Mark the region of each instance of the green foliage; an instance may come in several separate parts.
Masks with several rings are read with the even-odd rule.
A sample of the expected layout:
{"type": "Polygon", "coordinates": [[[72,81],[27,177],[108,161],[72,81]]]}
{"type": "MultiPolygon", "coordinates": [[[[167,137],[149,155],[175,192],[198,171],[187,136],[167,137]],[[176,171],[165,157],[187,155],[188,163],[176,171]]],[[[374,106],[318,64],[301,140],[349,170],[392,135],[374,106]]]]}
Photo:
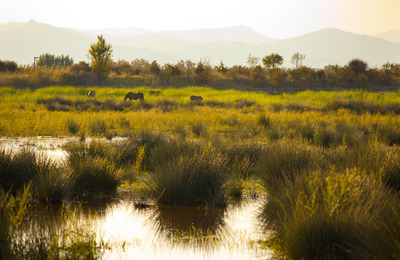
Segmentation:
{"type": "Polygon", "coordinates": [[[0,60],[0,72],[13,72],[17,71],[18,67],[17,63],[13,61],[4,61],[0,60]]]}
{"type": "Polygon", "coordinates": [[[43,66],[52,67],[57,66],[64,67],[68,67],[72,65],[74,63],[72,58],[68,55],[64,56],[65,55],[60,55],[56,56],[53,54],[46,53],[44,54],[39,55],[37,63],[38,66],[43,66]]]}
{"type": "Polygon", "coordinates": [[[359,59],[353,59],[348,62],[348,64],[349,68],[357,75],[363,73],[365,73],[367,68],[368,68],[368,64],[365,62],[359,59]]]}
{"type": "Polygon", "coordinates": [[[273,69],[277,67],[278,66],[282,65],[284,60],[282,56],[276,53],[273,53],[269,55],[264,57],[262,60],[263,65],[268,68],[273,68],[273,69]]]}
{"type": "Polygon", "coordinates": [[[106,42],[102,34],[96,37],[98,39],[97,43],[94,43],[90,46],[89,53],[91,57],[91,67],[94,72],[97,76],[97,77],[100,83],[101,82],[107,78],[110,72],[111,61],[112,53],[112,46],[106,42]]]}

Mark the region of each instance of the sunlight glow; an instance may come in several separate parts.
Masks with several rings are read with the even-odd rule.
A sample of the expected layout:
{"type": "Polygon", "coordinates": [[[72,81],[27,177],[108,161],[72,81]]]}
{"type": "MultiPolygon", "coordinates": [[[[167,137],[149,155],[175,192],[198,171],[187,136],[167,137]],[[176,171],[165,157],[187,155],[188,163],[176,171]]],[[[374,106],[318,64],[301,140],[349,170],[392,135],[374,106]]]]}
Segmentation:
{"type": "Polygon", "coordinates": [[[0,0],[0,22],[4,23],[14,21],[19,22],[33,19],[39,22],[50,24],[54,26],[81,29],[106,28],[115,27],[123,28],[134,27],[158,31],[173,30],[187,30],[205,28],[216,28],[245,25],[271,38],[284,38],[296,36],[324,28],[333,27],[358,33],[374,34],[395,29],[400,29],[400,25],[397,13],[400,8],[400,1],[396,0],[301,0],[252,0],[244,1],[234,0],[230,1],[226,0],[217,1],[205,0],[200,2],[179,0],[166,1],[162,0],[136,1],[116,0],[112,2],[101,0],[77,1],[79,0],[62,1],[40,0],[36,1],[24,0],[0,0]]]}

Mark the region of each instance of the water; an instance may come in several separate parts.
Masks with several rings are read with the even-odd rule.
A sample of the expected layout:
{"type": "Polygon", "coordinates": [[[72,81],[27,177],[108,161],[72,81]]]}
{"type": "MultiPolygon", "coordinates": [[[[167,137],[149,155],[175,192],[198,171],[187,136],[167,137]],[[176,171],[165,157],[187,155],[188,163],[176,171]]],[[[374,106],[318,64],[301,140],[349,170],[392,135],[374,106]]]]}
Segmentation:
{"type": "MultiPolygon", "coordinates": [[[[257,245],[257,241],[265,238],[265,233],[261,229],[261,224],[257,216],[262,200],[246,199],[239,202],[231,202],[226,209],[213,209],[173,206],[165,206],[161,207],[153,206],[143,209],[137,209],[132,201],[125,199],[106,202],[104,205],[88,204],[81,205],[72,221],[77,221],[80,228],[89,229],[107,244],[107,248],[101,259],[216,259],[268,259],[272,257],[271,253],[257,245]]],[[[35,205],[29,226],[34,228],[25,230],[27,238],[36,230],[42,230],[55,225],[60,229],[65,229],[57,216],[59,208],[46,207],[35,205]]],[[[77,209],[77,205],[71,207],[77,209]]]]}
{"type": "MultiPolygon", "coordinates": [[[[110,200],[85,203],[69,202],[70,210],[75,210],[75,216],[66,222],[59,218],[61,206],[42,205],[38,204],[32,206],[32,213],[27,221],[29,224],[19,231],[18,236],[28,240],[32,240],[39,236],[49,237],[50,230],[61,232],[65,232],[67,226],[74,225],[80,229],[96,235],[96,240],[105,242],[107,246],[101,259],[246,259],[272,259],[272,253],[260,247],[257,241],[265,240],[267,236],[261,228],[262,224],[257,216],[263,203],[263,199],[246,199],[239,201],[231,201],[226,209],[215,209],[174,206],[152,206],[144,208],[139,208],[135,205],[134,201],[124,194],[120,196],[110,200]]],[[[66,158],[66,153],[62,150],[62,146],[71,142],[78,142],[77,138],[54,138],[39,137],[35,138],[0,138],[1,146],[12,151],[16,151],[27,147],[56,161],[63,162],[66,158]]]]}

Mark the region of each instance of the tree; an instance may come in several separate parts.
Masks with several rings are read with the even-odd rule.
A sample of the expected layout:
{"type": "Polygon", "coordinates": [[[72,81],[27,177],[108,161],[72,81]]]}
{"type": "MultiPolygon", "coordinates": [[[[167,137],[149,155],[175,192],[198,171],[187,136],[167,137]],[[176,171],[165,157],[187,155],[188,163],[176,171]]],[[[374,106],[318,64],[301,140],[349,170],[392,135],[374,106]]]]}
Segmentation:
{"type": "Polygon", "coordinates": [[[4,72],[8,71],[13,72],[17,71],[18,67],[17,63],[13,61],[4,61],[0,60],[0,72],[4,72]]]}
{"type": "Polygon", "coordinates": [[[104,39],[103,35],[96,36],[98,40],[97,43],[94,43],[90,46],[89,53],[91,57],[91,67],[93,71],[96,75],[99,82],[100,82],[107,78],[110,72],[111,61],[112,53],[112,48],[111,44],[106,43],[105,39],[104,39]]]}
{"type": "Polygon", "coordinates": [[[359,59],[353,59],[347,63],[349,67],[356,75],[361,73],[365,73],[367,68],[368,68],[368,64],[365,62],[359,59]]]}
{"type": "Polygon", "coordinates": [[[272,54],[263,58],[262,61],[265,67],[266,66],[268,68],[276,68],[278,66],[282,65],[284,60],[282,56],[276,53],[272,53],[272,54]]]}
{"type": "Polygon", "coordinates": [[[294,53],[291,59],[291,63],[297,67],[295,68],[297,68],[302,65],[304,58],[305,60],[306,55],[302,54],[298,52],[297,52],[295,53],[294,53]]]}
{"type": "Polygon", "coordinates": [[[64,55],[55,56],[54,54],[44,53],[46,54],[41,54],[39,57],[37,65],[40,66],[44,66],[51,67],[55,66],[68,67],[73,65],[73,59],[68,55],[64,56],[64,55]]]}
{"type": "Polygon", "coordinates": [[[251,54],[250,53],[247,59],[247,63],[248,63],[250,67],[254,67],[258,65],[259,63],[260,58],[259,60],[259,58],[254,56],[251,54]]]}

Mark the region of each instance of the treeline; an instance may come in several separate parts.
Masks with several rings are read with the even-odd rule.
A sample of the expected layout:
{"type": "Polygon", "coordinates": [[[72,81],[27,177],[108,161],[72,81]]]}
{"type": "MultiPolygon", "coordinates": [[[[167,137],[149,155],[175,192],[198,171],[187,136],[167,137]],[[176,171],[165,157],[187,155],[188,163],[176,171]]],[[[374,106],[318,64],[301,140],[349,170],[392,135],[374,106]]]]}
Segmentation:
{"type": "Polygon", "coordinates": [[[0,86],[5,86],[19,88],[34,88],[57,85],[89,86],[94,85],[117,86],[141,86],[146,85],[150,86],[165,87],[169,86],[176,87],[199,85],[224,88],[255,88],[260,89],[265,88],[278,90],[287,88],[302,89],[375,89],[398,86],[400,81],[400,63],[387,63],[378,68],[370,68],[367,63],[359,59],[350,60],[345,66],[333,65],[328,65],[321,69],[313,68],[299,64],[299,60],[292,60],[296,68],[287,68],[281,67],[282,62],[276,62],[278,54],[272,54],[262,59],[263,66],[259,64],[259,59],[249,55],[248,65],[241,65],[227,66],[221,61],[219,65],[213,67],[207,60],[201,60],[197,63],[190,60],[182,60],[174,64],[170,63],[160,64],[156,61],[150,61],[143,59],[136,59],[130,62],[123,60],[113,61],[109,69],[109,76],[104,80],[100,81],[88,63],[82,61],[74,64],[72,59],[68,56],[56,56],[49,54],[42,54],[38,60],[36,66],[19,66],[14,62],[6,61],[0,61],[0,86]]]}

